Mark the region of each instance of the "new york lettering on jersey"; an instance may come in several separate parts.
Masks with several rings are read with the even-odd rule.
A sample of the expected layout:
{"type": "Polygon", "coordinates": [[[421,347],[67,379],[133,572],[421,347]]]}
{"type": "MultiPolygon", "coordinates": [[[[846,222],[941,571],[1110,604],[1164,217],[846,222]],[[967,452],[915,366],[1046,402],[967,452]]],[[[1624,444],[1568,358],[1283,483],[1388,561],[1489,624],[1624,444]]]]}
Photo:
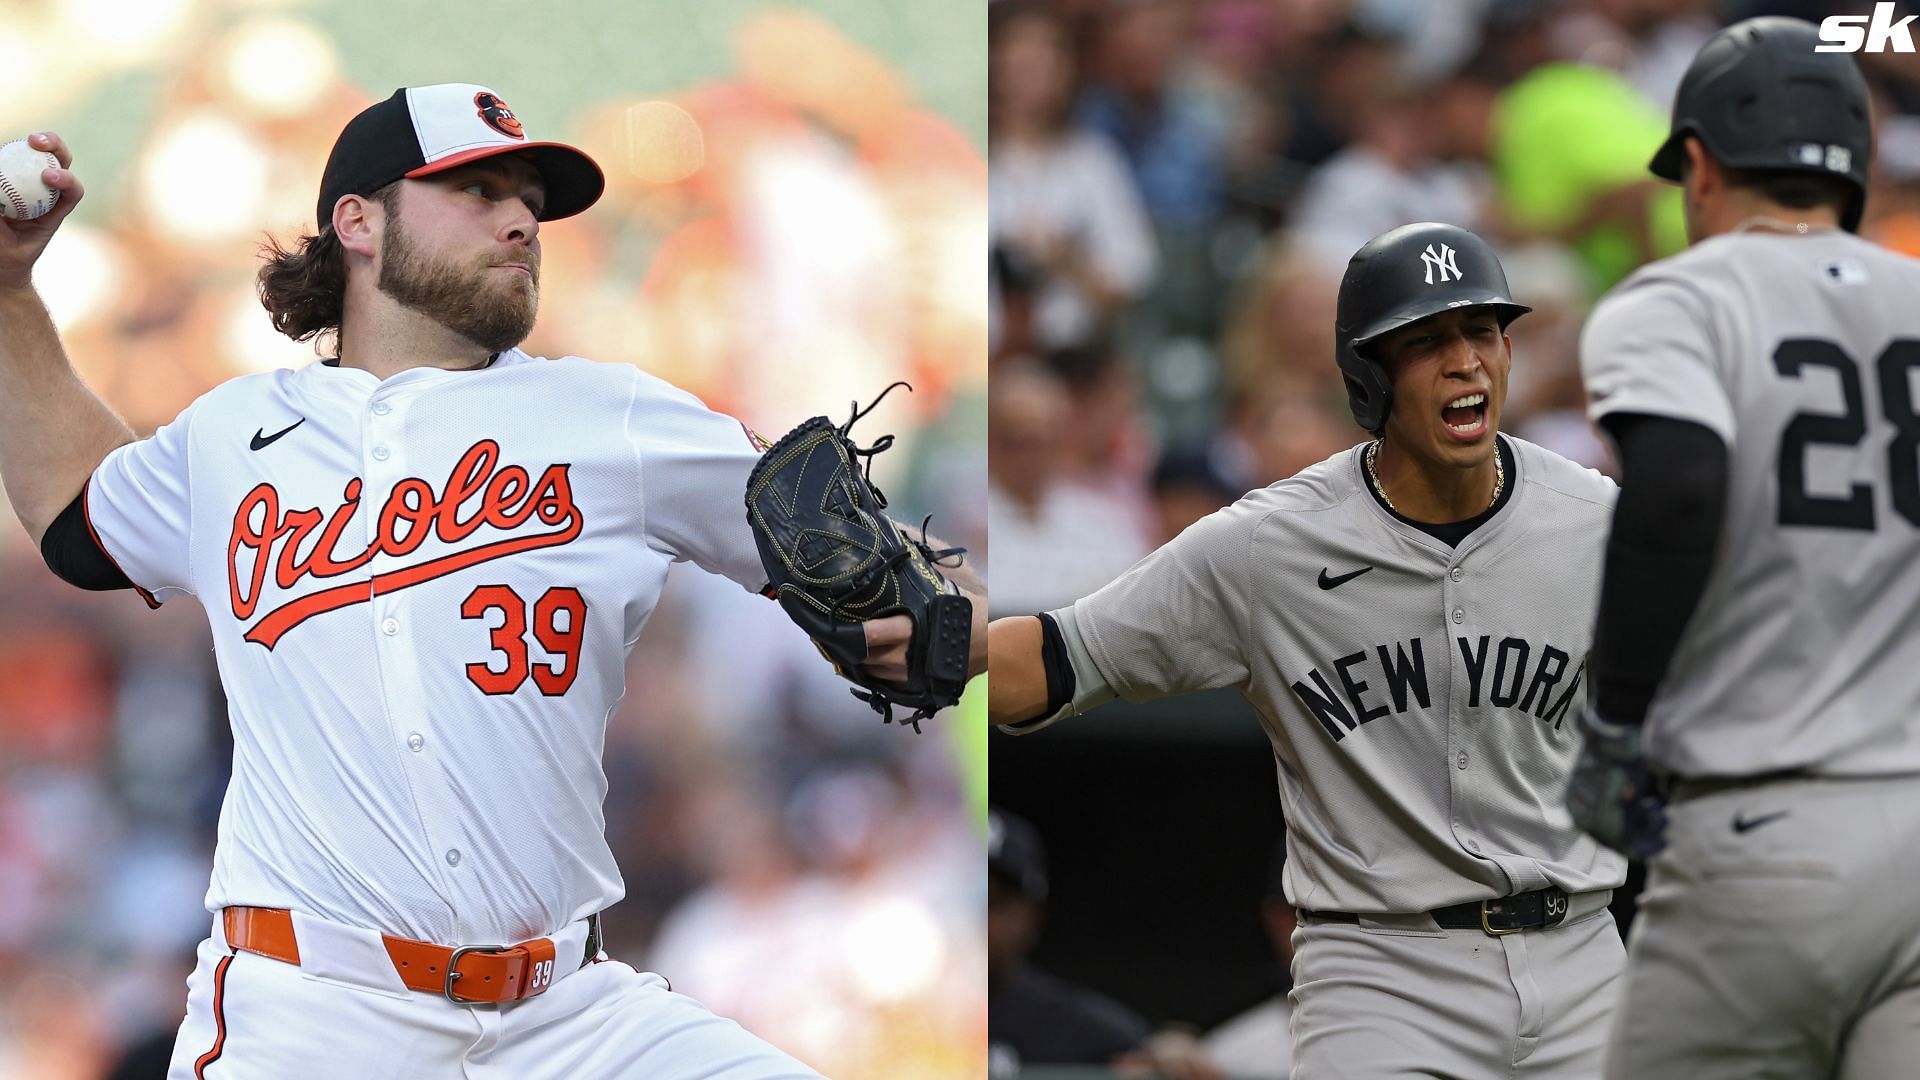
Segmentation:
{"type": "MultiPolygon", "coordinates": [[[[1291,1067],[1304,1076],[1590,1076],[1624,953],[1605,908],[1625,863],[1574,828],[1570,814],[1554,804],[1580,744],[1576,724],[1593,632],[1593,599],[1614,487],[1598,473],[1498,431],[1513,350],[1506,326],[1531,309],[1515,301],[1497,257],[1479,236],[1445,223],[1417,223],[1376,236],[1350,259],[1336,299],[1335,357],[1356,423],[1375,437],[1205,516],[1103,589],[1037,621],[1047,716],[1034,717],[1034,688],[996,686],[1000,715],[1020,733],[1118,696],[1133,701],[1231,686],[1247,700],[1267,736],[1287,830],[1282,890],[1300,919],[1292,930],[1291,1067]]],[[[1032,629],[1016,620],[1000,636],[1016,657],[1032,629]]]]}
{"type": "MultiPolygon", "coordinates": [[[[1361,726],[1391,714],[1397,718],[1432,708],[1432,696],[1422,639],[1417,637],[1363,648],[1315,666],[1290,686],[1300,701],[1336,743],[1361,726]],[[1384,697],[1367,697],[1376,686],[1384,697]]],[[[1456,637],[1457,657],[1468,682],[1468,708],[1481,708],[1483,693],[1488,709],[1516,709],[1560,730],[1581,683],[1586,662],[1579,662],[1568,679],[1569,652],[1546,642],[1533,643],[1522,637],[1504,636],[1494,645],[1493,635],[1483,634],[1476,638],[1456,637]]]]}
{"type": "Polygon", "coordinates": [[[1584,836],[1571,835],[1565,814],[1540,814],[1578,748],[1571,718],[1582,704],[1600,549],[1613,492],[1612,482],[1514,439],[1513,498],[1457,546],[1448,546],[1387,512],[1366,490],[1358,450],[1343,452],[1206,519],[1096,594],[1055,613],[1080,682],[1070,712],[1086,711],[1112,696],[1138,700],[1233,685],[1256,707],[1278,760],[1291,844],[1306,856],[1288,863],[1289,890],[1296,902],[1331,910],[1422,911],[1531,884],[1551,883],[1573,894],[1617,883],[1622,862],[1584,836]],[[1382,834],[1367,807],[1390,804],[1395,830],[1382,834]]]}

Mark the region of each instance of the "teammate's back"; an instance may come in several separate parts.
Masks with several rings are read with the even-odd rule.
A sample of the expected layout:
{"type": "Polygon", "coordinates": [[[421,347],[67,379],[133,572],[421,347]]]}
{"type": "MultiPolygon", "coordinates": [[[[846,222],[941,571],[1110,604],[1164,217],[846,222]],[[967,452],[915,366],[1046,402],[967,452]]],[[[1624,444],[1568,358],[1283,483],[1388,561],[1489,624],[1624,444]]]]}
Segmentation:
{"type": "Polygon", "coordinates": [[[1648,873],[1606,1061],[1607,1080],[1747,1080],[1758,1076],[1909,1077],[1920,1054],[1920,914],[1908,900],[1920,886],[1920,866],[1903,855],[1920,847],[1920,655],[1909,626],[1920,592],[1920,447],[1913,374],[1920,365],[1920,266],[1853,236],[1865,219],[1872,149],[1872,93],[1852,57],[1822,50],[1817,26],[1770,15],[1731,25],[1703,44],[1675,92],[1671,133],[1648,165],[1654,176],[1681,185],[1691,251],[1636,273],[1594,311],[1580,344],[1592,414],[1614,441],[1623,476],[1607,550],[1593,655],[1594,693],[1579,723],[1586,740],[1566,790],[1574,820],[1608,846],[1648,859],[1648,873]]]}
{"type": "Polygon", "coordinates": [[[1920,638],[1909,643],[1912,612],[1920,607],[1920,413],[1913,380],[1920,356],[1920,263],[1836,229],[1803,234],[1752,228],[1719,236],[1636,273],[1598,308],[1583,341],[1592,394],[1605,410],[1674,416],[1710,426],[1731,448],[1732,473],[1717,565],[1649,717],[1651,753],[1684,775],[1751,775],[1798,768],[1830,775],[1920,771],[1920,638]]]}

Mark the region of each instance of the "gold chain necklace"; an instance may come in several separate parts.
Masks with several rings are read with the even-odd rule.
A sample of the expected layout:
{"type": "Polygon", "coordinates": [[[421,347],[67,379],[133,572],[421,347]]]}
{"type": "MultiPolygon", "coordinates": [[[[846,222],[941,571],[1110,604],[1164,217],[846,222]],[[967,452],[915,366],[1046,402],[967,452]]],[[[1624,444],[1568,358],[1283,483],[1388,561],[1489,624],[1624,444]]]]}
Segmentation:
{"type": "MultiPolygon", "coordinates": [[[[1368,446],[1363,456],[1364,467],[1374,490],[1385,505],[1395,513],[1399,513],[1384,489],[1377,475],[1375,464],[1378,451],[1383,439],[1377,439],[1368,446]]],[[[1498,445],[1496,440],[1495,454],[1496,480],[1488,506],[1489,509],[1497,503],[1504,489],[1504,469],[1498,445]]]]}

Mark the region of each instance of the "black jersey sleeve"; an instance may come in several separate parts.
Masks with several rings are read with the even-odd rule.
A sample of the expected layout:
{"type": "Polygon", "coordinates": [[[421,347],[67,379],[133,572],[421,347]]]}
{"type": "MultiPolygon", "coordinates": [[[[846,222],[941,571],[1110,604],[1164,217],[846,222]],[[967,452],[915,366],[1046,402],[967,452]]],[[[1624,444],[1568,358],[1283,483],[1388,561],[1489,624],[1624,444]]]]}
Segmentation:
{"type": "Polygon", "coordinates": [[[83,589],[102,591],[134,588],[134,584],[101,547],[86,519],[84,489],[49,525],[40,543],[42,557],[55,574],[65,581],[83,589]]]}
{"type": "Polygon", "coordinates": [[[1607,546],[1591,667],[1594,674],[1594,706],[1602,717],[1617,723],[1641,723],[1703,593],[1712,570],[1728,494],[1730,466],[1727,446],[1713,430],[1690,421],[1621,412],[1601,420],[1616,445],[1623,479],[1607,546]]]}

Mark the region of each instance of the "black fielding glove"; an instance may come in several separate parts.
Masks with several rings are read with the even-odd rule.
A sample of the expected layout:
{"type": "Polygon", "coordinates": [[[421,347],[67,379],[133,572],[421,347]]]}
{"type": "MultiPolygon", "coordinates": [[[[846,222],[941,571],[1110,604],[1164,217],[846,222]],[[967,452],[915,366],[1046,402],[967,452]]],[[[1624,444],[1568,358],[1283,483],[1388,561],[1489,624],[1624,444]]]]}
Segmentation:
{"type": "Polygon", "coordinates": [[[859,686],[853,693],[891,723],[895,704],[914,710],[903,722],[919,730],[919,721],[957,702],[967,681],[973,605],[937,570],[944,560],[961,557],[964,549],[933,550],[923,539],[909,537],[884,512],[888,502],[856,462],[890,448],[894,436],[885,434],[864,450],[848,437],[852,425],[880,402],[876,401],[837,426],[824,416],[808,419],[770,447],[750,474],[746,495],[747,515],[769,583],[767,592],[810,637],[840,675],[859,686]],[[908,651],[909,675],[903,683],[883,682],[866,674],[865,621],[903,613],[911,616],[915,627],[908,651]]]}

